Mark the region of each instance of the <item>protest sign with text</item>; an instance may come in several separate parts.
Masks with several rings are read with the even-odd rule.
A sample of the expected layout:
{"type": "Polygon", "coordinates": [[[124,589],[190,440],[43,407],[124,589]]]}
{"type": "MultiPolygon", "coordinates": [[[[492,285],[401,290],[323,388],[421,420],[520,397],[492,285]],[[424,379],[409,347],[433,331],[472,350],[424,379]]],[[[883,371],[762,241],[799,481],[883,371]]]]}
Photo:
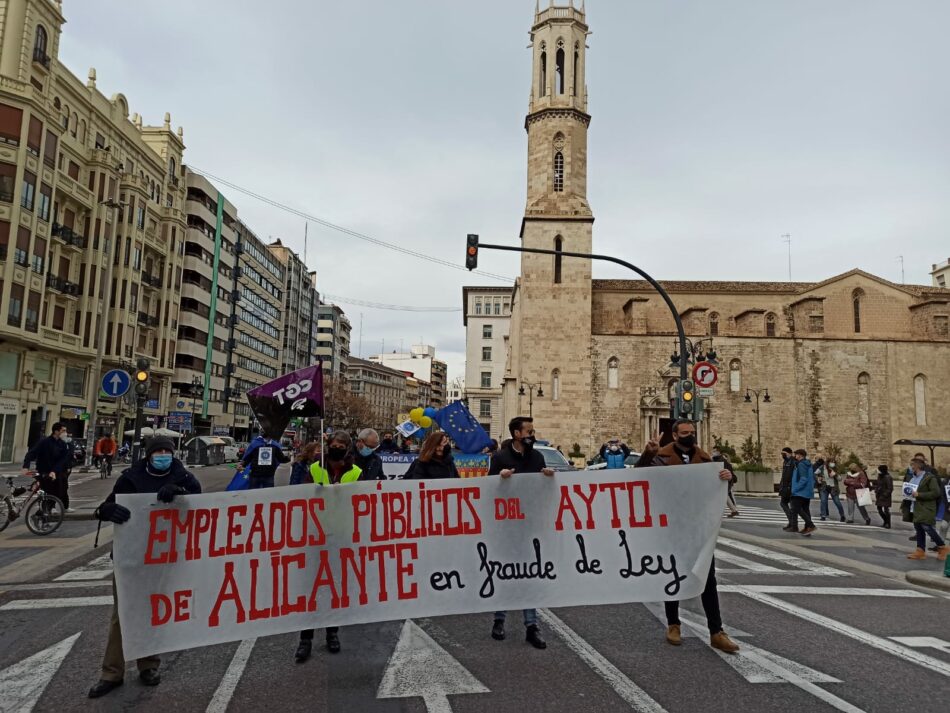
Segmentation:
{"type": "Polygon", "coordinates": [[[114,556],[124,651],[127,658],[306,629],[418,617],[540,607],[683,599],[697,596],[704,588],[724,505],[727,485],[718,479],[718,463],[686,466],[577,473],[537,474],[430,481],[384,481],[322,487],[314,485],[179,497],[169,506],[148,495],[118,495],[118,502],[131,510],[131,520],[115,529],[114,556]]]}

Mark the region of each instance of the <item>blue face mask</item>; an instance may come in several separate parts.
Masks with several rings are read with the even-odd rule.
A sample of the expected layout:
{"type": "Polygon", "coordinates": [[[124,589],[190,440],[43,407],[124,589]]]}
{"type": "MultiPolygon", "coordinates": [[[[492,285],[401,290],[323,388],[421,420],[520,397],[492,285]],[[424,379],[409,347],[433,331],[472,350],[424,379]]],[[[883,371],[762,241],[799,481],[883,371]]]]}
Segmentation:
{"type": "Polygon", "coordinates": [[[150,464],[155,470],[162,471],[168,470],[172,463],[174,457],[170,454],[164,454],[160,455],[154,455],[150,457],[150,464]]]}
{"type": "Polygon", "coordinates": [[[374,453],[375,449],[371,448],[367,446],[364,446],[359,449],[360,456],[367,457],[374,453]]]}

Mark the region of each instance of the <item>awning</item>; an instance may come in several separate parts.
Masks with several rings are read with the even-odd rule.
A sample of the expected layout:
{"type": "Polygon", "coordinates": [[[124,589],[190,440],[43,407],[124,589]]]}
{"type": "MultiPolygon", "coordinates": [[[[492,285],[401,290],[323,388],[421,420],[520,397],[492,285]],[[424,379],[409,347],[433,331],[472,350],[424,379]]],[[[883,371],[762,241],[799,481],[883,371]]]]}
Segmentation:
{"type": "Polygon", "coordinates": [[[899,439],[893,445],[924,447],[928,448],[930,452],[930,463],[934,465],[934,451],[938,448],[950,448],[950,441],[946,440],[914,439],[899,439]]]}

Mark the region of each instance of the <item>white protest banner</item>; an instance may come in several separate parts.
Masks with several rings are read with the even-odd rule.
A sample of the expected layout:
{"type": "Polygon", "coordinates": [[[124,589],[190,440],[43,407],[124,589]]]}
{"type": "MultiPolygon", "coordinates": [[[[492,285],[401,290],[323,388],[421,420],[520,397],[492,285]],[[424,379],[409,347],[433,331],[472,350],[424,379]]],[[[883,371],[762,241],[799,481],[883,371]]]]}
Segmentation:
{"type": "Polygon", "coordinates": [[[718,463],[658,468],[515,475],[506,480],[496,476],[461,480],[368,482],[324,487],[312,485],[179,497],[169,506],[149,495],[118,495],[118,502],[131,510],[130,522],[115,527],[114,558],[124,652],[127,658],[313,628],[431,616],[540,607],[684,599],[699,595],[705,585],[726,495],[726,483],[718,479],[718,463]]]}

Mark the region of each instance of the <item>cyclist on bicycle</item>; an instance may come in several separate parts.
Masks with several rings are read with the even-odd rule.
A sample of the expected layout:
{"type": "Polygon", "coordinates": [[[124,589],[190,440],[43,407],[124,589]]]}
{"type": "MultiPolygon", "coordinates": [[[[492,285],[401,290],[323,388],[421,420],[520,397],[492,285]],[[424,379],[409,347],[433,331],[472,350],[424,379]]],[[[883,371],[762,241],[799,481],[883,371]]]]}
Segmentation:
{"type": "Polygon", "coordinates": [[[94,458],[103,460],[106,464],[106,474],[108,478],[111,473],[111,466],[118,449],[117,443],[113,437],[110,431],[101,438],[96,441],[93,452],[94,458]]]}
{"type": "Polygon", "coordinates": [[[63,440],[68,428],[60,422],[55,422],[52,428],[51,435],[42,439],[26,453],[23,463],[23,475],[30,475],[30,464],[35,461],[42,488],[45,492],[58,498],[63,501],[65,496],[66,476],[71,467],[72,452],[70,446],[63,440]]]}

